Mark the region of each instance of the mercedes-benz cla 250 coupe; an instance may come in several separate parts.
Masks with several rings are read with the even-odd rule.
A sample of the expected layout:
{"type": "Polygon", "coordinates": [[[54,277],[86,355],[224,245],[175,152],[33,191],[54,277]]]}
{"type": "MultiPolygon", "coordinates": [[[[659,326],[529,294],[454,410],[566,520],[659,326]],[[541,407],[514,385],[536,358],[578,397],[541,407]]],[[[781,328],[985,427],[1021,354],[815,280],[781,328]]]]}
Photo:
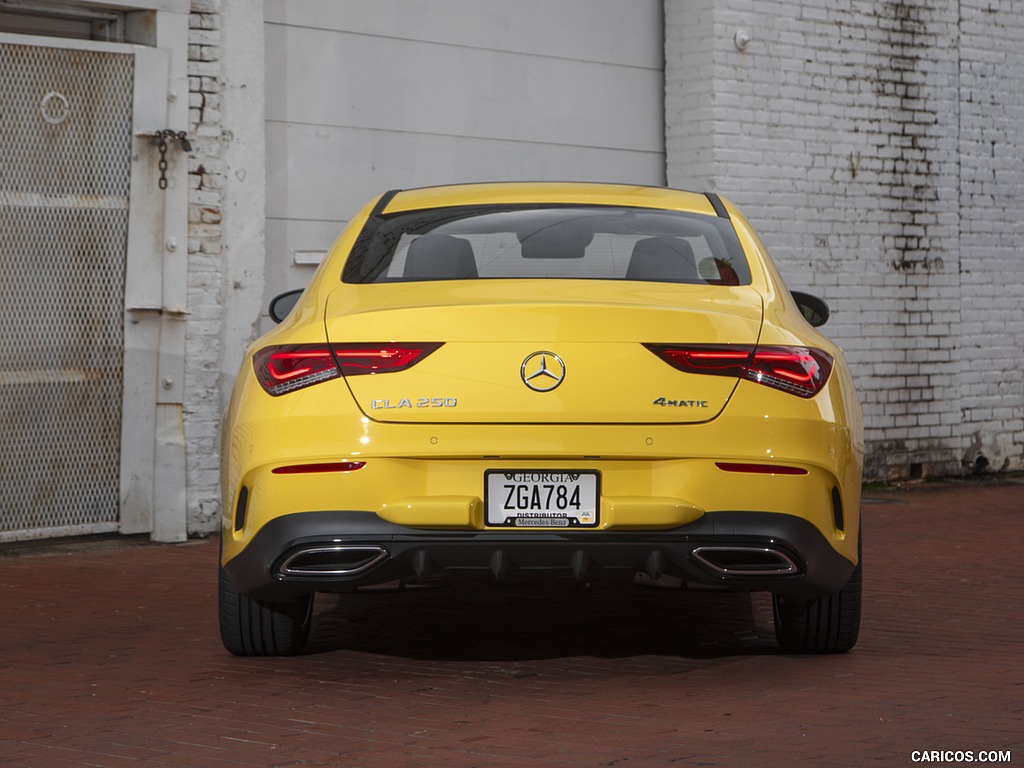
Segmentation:
{"type": "Polygon", "coordinates": [[[785,651],[843,653],[857,642],[861,594],[859,509],[863,446],[861,413],[841,351],[815,329],[829,314],[823,300],[788,291],[757,235],[736,207],[716,195],[611,184],[493,183],[391,191],[371,201],[353,217],[289,312],[280,296],[271,310],[284,320],[248,350],[223,424],[223,521],[219,597],[222,640],[239,656],[300,653],[308,638],[314,594],[386,585],[432,585],[470,578],[501,585],[574,581],[595,585],[641,583],[772,592],[777,641],[785,651]]]}

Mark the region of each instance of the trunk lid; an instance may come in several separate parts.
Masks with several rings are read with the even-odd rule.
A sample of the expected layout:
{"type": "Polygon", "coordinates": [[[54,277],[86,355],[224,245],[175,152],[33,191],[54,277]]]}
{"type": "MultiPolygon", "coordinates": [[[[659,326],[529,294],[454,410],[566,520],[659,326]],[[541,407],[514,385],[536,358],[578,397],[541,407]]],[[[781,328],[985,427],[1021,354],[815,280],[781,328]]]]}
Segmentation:
{"type": "Polygon", "coordinates": [[[738,379],[680,372],[644,347],[643,343],[756,344],[762,321],[762,299],[753,288],[587,280],[484,280],[342,285],[329,297],[325,322],[330,343],[440,342],[444,345],[408,370],[382,374],[345,376],[353,397],[367,417],[384,422],[451,423],[698,423],[712,420],[724,410],[738,379]]]}

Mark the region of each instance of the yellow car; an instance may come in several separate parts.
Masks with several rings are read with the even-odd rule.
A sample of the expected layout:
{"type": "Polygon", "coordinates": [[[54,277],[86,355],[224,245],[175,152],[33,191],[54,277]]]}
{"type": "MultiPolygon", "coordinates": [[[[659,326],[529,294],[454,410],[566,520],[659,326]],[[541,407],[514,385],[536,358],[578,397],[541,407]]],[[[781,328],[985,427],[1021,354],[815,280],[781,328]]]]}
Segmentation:
{"type": "Polygon", "coordinates": [[[811,326],[824,323],[829,309],[819,298],[789,292],[751,225],[731,203],[715,195],[615,184],[492,183],[391,191],[373,200],[349,222],[303,294],[278,296],[270,312],[283,321],[248,350],[223,424],[223,511],[219,598],[222,641],[234,655],[300,653],[308,638],[314,594],[390,585],[433,585],[466,578],[501,584],[573,581],[597,585],[631,583],[772,592],[780,648],[805,653],[845,652],[857,642],[861,595],[859,516],[863,444],[861,411],[841,351],[811,326]]]}

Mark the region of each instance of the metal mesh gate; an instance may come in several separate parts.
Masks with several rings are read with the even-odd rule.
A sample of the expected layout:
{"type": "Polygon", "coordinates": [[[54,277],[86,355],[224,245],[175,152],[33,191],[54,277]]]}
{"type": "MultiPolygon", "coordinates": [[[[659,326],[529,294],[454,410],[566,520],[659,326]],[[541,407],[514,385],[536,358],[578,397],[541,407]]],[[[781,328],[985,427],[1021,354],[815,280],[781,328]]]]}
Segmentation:
{"type": "Polygon", "coordinates": [[[3,311],[0,350],[0,541],[116,530],[118,525],[122,382],[124,289],[132,119],[133,56],[128,54],[0,43],[0,307],[3,311]]]}

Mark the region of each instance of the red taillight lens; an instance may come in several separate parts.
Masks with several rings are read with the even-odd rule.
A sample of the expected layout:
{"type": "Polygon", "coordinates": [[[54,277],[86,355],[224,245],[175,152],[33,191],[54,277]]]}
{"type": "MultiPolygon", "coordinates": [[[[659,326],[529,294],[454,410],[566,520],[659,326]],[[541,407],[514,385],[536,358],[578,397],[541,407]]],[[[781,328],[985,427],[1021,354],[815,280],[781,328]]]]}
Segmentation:
{"type": "Polygon", "coordinates": [[[801,347],[779,346],[756,347],[747,345],[682,345],[644,344],[648,349],[679,370],[690,373],[727,376],[747,379],[805,398],[813,397],[824,385],[832,370],[833,358],[820,350],[801,347]]]}
{"type": "Polygon", "coordinates": [[[806,398],[814,396],[824,385],[832,371],[833,361],[831,356],[819,350],[799,347],[772,346],[774,347],[760,347],[755,351],[753,361],[746,373],[747,378],[777,389],[806,398]]]}
{"type": "Polygon", "coordinates": [[[344,376],[402,371],[420,361],[440,347],[441,343],[424,343],[362,344],[333,344],[282,345],[263,348],[254,354],[253,363],[257,379],[266,392],[275,397],[321,382],[344,376]]]}
{"type": "Polygon", "coordinates": [[[643,345],[675,368],[684,372],[739,377],[743,375],[747,368],[753,351],[753,347],[743,346],[709,345],[689,345],[683,346],[652,344],[643,345]]]}
{"type": "Polygon", "coordinates": [[[441,343],[392,344],[370,345],[353,343],[331,345],[342,374],[347,376],[402,371],[419,362],[440,347],[441,343]]]}
{"type": "Polygon", "coordinates": [[[253,361],[256,376],[263,389],[272,395],[278,396],[307,386],[339,377],[340,372],[327,345],[285,345],[263,348],[255,353],[253,361]]]}

